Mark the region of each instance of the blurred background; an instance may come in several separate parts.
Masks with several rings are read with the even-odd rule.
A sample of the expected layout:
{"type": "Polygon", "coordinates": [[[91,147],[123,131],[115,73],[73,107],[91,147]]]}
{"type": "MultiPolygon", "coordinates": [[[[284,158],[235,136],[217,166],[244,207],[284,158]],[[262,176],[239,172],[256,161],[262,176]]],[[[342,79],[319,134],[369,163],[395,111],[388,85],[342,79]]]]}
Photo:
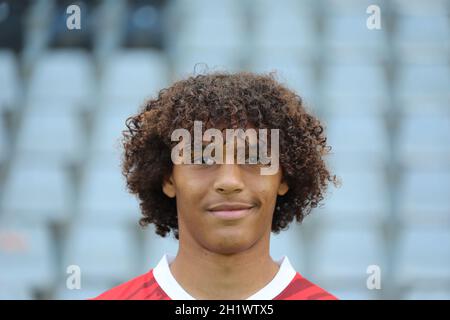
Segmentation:
{"type": "Polygon", "coordinates": [[[0,1],[0,299],[83,299],[95,296],[154,267],[164,253],[177,254],[177,240],[155,236],[153,227],[143,230],[137,224],[140,214],[137,200],[127,193],[120,171],[120,139],[126,118],[136,112],[141,103],[172,82],[192,74],[218,70],[267,72],[276,71],[278,80],[298,92],[310,108],[325,124],[333,154],[327,159],[332,169],[342,180],[341,188],[331,188],[323,206],[317,209],[300,225],[292,224],[288,230],[272,238],[271,253],[275,260],[287,254],[296,269],[307,278],[343,299],[450,299],[450,31],[449,26],[450,0],[372,0],[281,0],[140,0],[56,1],[38,0],[0,1]],[[70,264],[81,267],[81,290],[69,290],[66,285],[70,264]],[[81,30],[69,30],[67,7],[76,3],[81,11],[81,30]],[[365,22],[372,13],[365,12],[370,4],[380,7],[381,29],[369,30],[365,22]],[[381,289],[367,289],[367,267],[377,265],[381,273],[381,289]]]}

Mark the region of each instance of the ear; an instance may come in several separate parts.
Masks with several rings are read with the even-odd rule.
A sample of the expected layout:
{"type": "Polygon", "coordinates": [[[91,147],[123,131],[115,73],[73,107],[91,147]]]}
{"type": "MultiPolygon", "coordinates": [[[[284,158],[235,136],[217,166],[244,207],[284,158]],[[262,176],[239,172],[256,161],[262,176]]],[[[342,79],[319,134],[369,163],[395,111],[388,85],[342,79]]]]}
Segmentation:
{"type": "Polygon", "coordinates": [[[284,181],[280,183],[278,190],[278,195],[282,196],[286,194],[288,192],[289,188],[286,182],[285,183],[284,181]]]}
{"type": "Polygon", "coordinates": [[[162,189],[165,195],[166,195],[170,198],[174,198],[176,196],[175,187],[172,175],[169,176],[171,177],[165,178],[164,178],[162,186],[162,189]]]}

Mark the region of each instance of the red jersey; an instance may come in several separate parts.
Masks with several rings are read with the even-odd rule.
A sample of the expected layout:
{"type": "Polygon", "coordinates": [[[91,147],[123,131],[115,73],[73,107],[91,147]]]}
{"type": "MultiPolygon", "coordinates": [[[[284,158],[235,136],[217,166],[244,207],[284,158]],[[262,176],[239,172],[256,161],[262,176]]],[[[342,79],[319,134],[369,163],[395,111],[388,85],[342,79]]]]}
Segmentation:
{"type": "MultiPolygon", "coordinates": [[[[92,300],[194,300],[194,298],[181,287],[171,273],[169,266],[175,257],[165,254],[156,267],[148,272],[107,291],[92,300]]],[[[276,262],[280,265],[279,270],[273,279],[265,286],[246,300],[337,300],[336,297],[309,281],[294,270],[286,256],[276,262]]]]}

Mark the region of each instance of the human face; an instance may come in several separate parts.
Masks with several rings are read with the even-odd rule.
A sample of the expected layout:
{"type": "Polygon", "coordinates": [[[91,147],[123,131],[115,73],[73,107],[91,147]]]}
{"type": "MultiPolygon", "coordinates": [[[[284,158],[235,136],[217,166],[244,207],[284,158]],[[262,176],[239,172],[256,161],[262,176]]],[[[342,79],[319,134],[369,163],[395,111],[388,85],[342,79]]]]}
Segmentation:
{"type": "Polygon", "coordinates": [[[200,164],[181,164],[173,166],[172,174],[163,184],[163,191],[167,196],[176,198],[180,242],[186,237],[192,238],[197,244],[209,251],[221,254],[233,254],[247,250],[266,235],[270,235],[273,215],[277,196],[286,194],[288,187],[286,183],[282,182],[282,174],[280,169],[275,175],[260,175],[260,164],[216,164],[212,165],[200,164]]]}

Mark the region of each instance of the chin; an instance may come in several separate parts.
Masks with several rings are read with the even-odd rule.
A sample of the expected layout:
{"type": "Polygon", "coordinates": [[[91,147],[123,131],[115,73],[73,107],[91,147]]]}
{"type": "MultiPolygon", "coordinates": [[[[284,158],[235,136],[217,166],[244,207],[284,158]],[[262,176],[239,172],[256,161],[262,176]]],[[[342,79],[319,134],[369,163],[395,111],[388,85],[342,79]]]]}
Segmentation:
{"type": "Polygon", "coordinates": [[[246,232],[233,232],[227,231],[225,234],[221,232],[217,232],[210,236],[213,238],[209,242],[207,247],[211,251],[215,252],[219,254],[234,254],[242,252],[247,250],[253,246],[257,239],[250,236],[248,231],[246,232]]]}

